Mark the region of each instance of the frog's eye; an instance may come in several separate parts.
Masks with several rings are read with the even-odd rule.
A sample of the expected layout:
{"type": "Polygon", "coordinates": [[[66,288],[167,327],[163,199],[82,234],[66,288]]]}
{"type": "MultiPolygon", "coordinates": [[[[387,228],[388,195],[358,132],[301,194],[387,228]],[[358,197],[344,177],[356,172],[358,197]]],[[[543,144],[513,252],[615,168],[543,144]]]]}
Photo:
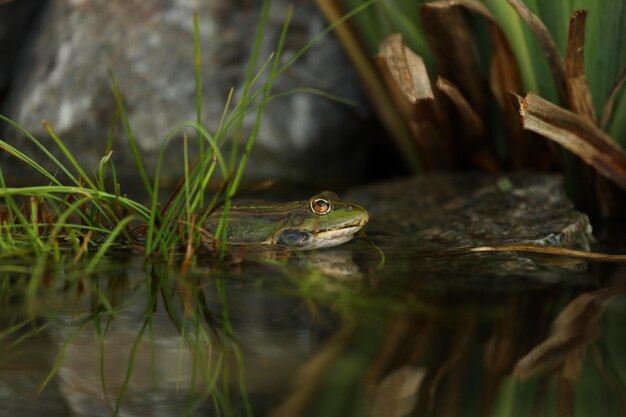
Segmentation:
{"type": "Polygon", "coordinates": [[[310,200],[310,207],[312,212],[319,215],[325,215],[329,213],[332,209],[332,205],[330,200],[323,198],[319,197],[315,197],[310,200]]]}

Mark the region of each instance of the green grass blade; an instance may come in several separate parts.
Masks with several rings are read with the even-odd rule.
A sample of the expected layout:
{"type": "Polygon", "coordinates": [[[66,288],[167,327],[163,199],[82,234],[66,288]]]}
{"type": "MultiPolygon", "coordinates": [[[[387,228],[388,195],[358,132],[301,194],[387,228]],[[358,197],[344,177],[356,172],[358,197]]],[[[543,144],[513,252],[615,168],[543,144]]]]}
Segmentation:
{"type": "Polygon", "coordinates": [[[92,198],[107,200],[113,201],[117,199],[124,205],[135,211],[143,218],[147,219],[150,212],[148,208],[137,202],[131,199],[124,197],[93,189],[71,186],[31,186],[29,187],[21,187],[17,188],[11,187],[4,187],[0,188],[0,197],[7,197],[27,195],[56,194],[70,194],[83,195],[92,198]]]}
{"type": "Polygon", "coordinates": [[[123,102],[121,94],[116,80],[111,70],[110,72],[111,86],[116,100],[129,145],[132,153],[145,189],[149,197],[151,197],[153,192],[151,185],[148,179],[140,153],[137,144],[136,139],[132,130],[130,124],[123,102]]]}
{"type": "Polygon", "coordinates": [[[63,164],[42,144],[36,138],[20,125],[8,118],[0,114],[0,119],[6,122],[12,126],[23,134],[33,143],[58,167],[69,177],[73,183],[78,184],[77,180],[63,164]]]}
{"type": "MultiPolygon", "coordinates": [[[[195,78],[196,100],[196,123],[201,126],[203,125],[202,119],[202,88],[201,65],[201,50],[200,39],[199,16],[198,12],[194,12],[193,25],[194,23],[194,60],[195,78]]],[[[199,154],[201,159],[202,157],[204,146],[204,141],[200,140],[201,133],[198,131],[199,147],[199,154]]]]}
{"type": "Polygon", "coordinates": [[[75,168],[82,180],[88,184],[90,188],[95,189],[97,188],[86,172],[85,172],[76,159],[67,147],[58,136],[47,122],[44,122],[44,127],[55,143],[74,168],[75,168]]]}
{"type": "Polygon", "coordinates": [[[54,184],[61,185],[57,178],[55,177],[36,162],[25,154],[20,151],[6,142],[0,139],[0,149],[3,149],[7,152],[34,169],[43,175],[47,179],[54,184]]]}

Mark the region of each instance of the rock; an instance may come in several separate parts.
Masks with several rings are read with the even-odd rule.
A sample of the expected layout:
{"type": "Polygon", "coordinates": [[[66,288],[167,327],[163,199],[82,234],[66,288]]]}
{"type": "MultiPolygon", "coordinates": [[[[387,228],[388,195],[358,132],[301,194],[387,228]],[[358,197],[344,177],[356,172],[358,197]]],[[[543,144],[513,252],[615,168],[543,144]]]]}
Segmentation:
{"type": "MultiPolygon", "coordinates": [[[[126,110],[149,172],[153,172],[157,155],[165,137],[180,121],[195,120],[195,85],[193,43],[193,12],[199,11],[202,52],[203,118],[210,131],[216,131],[230,87],[241,87],[262,2],[249,0],[204,2],[189,0],[149,2],[138,0],[115,2],[103,0],[51,0],[36,34],[20,62],[19,76],[0,111],[18,122],[48,146],[52,143],[40,122],[45,118],[88,170],[94,169],[103,155],[116,108],[107,69],[111,68],[123,91],[126,110]]],[[[365,106],[351,107],[309,94],[295,94],[269,103],[248,171],[249,178],[304,180],[344,179],[357,178],[363,171],[371,129],[370,112],[365,106]],[[358,138],[359,147],[352,143],[358,138]]],[[[297,87],[312,87],[358,101],[364,101],[358,81],[338,42],[331,36],[327,36],[275,81],[274,93],[284,92],[297,87]]],[[[259,61],[264,62],[275,47],[288,5],[293,4],[294,14],[283,56],[284,63],[327,25],[312,2],[279,0],[273,3],[266,39],[259,61]]],[[[119,121],[114,134],[114,159],[120,175],[136,177],[136,168],[119,121]]],[[[169,148],[164,178],[178,178],[182,171],[182,141],[178,140],[169,148]]],[[[42,155],[15,130],[2,125],[0,134],[31,154],[42,155]]],[[[3,152],[0,159],[6,175],[22,173],[22,165],[3,152]]],[[[253,120],[251,116],[246,120],[248,131],[253,120]]]]}
{"type": "Polygon", "coordinates": [[[564,247],[588,250],[591,238],[591,227],[587,216],[575,210],[563,191],[561,178],[556,175],[528,174],[511,174],[499,176],[491,176],[483,174],[437,174],[377,184],[356,189],[343,199],[361,203],[370,213],[370,221],[367,227],[368,235],[394,236],[400,239],[409,239],[414,243],[413,248],[442,249],[484,245],[498,245],[518,243],[564,247]]]}
{"type": "MultiPolygon", "coordinates": [[[[443,255],[446,251],[462,248],[511,244],[528,244],[588,250],[593,239],[589,221],[586,215],[575,210],[563,191],[561,177],[554,175],[516,173],[498,176],[466,174],[437,174],[380,183],[355,189],[342,198],[362,204],[370,213],[370,221],[365,228],[366,242],[356,242],[362,245],[375,244],[384,255],[389,275],[403,276],[410,275],[411,280],[436,291],[465,290],[516,291],[530,288],[531,281],[541,288],[548,282],[587,285],[595,279],[585,272],[588,264],[582,261],[508,251],[475,253],[459,255],[443,255]]],[[[369,263],[381,262],[374,257],[369,263]]]]}

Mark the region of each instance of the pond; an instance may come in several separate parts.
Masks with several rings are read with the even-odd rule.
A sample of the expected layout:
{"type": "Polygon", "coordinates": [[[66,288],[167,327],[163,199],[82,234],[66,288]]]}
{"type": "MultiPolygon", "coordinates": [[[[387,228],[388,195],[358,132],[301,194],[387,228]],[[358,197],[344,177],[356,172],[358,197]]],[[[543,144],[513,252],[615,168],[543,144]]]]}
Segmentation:
{"type": "Polygon", "coordinates": [[[188,270],[181,267],[182,254],[167,261],[149,260],[129,247],[118,246],[89,275],[83,271],[89,257],[75,263],[69,255],[62,263],[48,264],[36,283],[30,278],[36,259],[4,260],[0,266],[0,415],[13,416],[183,416],[525,416],[624,415],[626,411],[626,332],[626,268],[623,264],[593,263],[571,258],[511,252],[452,254],[430,249],[413,234],[380,230],[373,215],[371,228],[351,242],[335,248],[293,252],[255,248],[235,249],[225,261],[199,254],[188,270]]]}

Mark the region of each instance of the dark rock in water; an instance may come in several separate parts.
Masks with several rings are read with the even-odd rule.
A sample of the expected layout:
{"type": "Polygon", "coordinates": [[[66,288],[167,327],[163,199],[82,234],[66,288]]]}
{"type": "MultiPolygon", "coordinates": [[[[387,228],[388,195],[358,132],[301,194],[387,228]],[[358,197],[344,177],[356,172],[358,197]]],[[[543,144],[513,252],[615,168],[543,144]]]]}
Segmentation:
{"type": "MultiPolygon", "coordinates": [[[[125,106],[149,173],[153,172],[156,157],[166,136],[179,123],[196,119],[196,99],[194,65],[193,12],[199,11],[202,54],[203,120],[209,131],[214,133],[218,126],[230,88],[236,88],[233,103],[239,98],[261,6],[261,1],[198,1],[176,0],[164,2],[88,0],[50,0],[33,38],[19,62],[9,61],[17,75],[5,104],[0,102],[0,112],[20,123],[46,145],[53,144],[40,121],[47,120],[88,171],[96,168],[104,153],[116,107],[107,70],[112,69],[123,91],[125,106]]],[[[247,172],[249,177],[300,180],[315,178],[319,181],[356,178],[366,170],[364,160],[369,149],[367,132],[371,130],[371,111],[364,106],[352,107],[310,94],[293,94],[269,103],[247,172]],[[358,137],[359,147],[352,144],[358,137]]],[[[357,79],[339,43],[330,35],[323,38],[275,81],[273,94],[301,87],[310,87],[362,102],[364,97],[357,79]]],[[[258,67],[274,52],[288,7],[293,5],[294,13],[282,59],[284,63],[328,25],[312,2],[277,0],[273,4],[258,67]]],[[[115,142],[113,157],[120,175],[136,177],[137,171],[120,122],[114,133],[115,142]]],[[[164,168],[164,178],[176,179],[183,173],[182,140],[174,140],[164,168]]],[[[0,134],[31,154],[42,156],[20,133],[2,124],[0,134]]],[[[5,175],[14,176],[22,166],[5,153],[0,153],[5,175]]],[[[249,131],[255,114],[246,119],[244,130],[249,131]]]]}
{"type": "MultiPolygon", "coordinates": [[[[398,276],[410,276],[412,282],[437,291],[468,290],[483,292],[487,289],[506,292],[531,289],[533,283],[540,289],[547,283],[555,284],[562,283],[588,285],[595,280],[586,271],[588,263],[574,259],[509,251],[450,254],[449,250],[474,247],[513,244],[528,244],[588,250],[592,240],[591,229],[587,216],[575,210],[563,191],[561,178],[555,175],[513,174],[494,176],[479,174],[438,174],[377,184],[354,190],[343,198],[363,205],[370,213],[370,221],[365,228],[367,239],[358,243],[364,245],[374,243],[383,254],[386,266],[397,271],[398,276]]],[[[370,263],[381,262],[371,258],[370,263]]]]}
{"type": "Polygon", "coordinates": [[[491,176],[480,174],[439,174],[383,183],[356,189],[346,199],[362,204],[370,213],[370,221],[366,228],[369,235],[390,235],[411,240],[416,247],[435,250],[484,245],[523,244],[543,245],[588,250],[591,237],[591,227],[587,216],[575,210],[563,191],[561,177],[553,175],[513,174],[498,176],[491,176]]]}

